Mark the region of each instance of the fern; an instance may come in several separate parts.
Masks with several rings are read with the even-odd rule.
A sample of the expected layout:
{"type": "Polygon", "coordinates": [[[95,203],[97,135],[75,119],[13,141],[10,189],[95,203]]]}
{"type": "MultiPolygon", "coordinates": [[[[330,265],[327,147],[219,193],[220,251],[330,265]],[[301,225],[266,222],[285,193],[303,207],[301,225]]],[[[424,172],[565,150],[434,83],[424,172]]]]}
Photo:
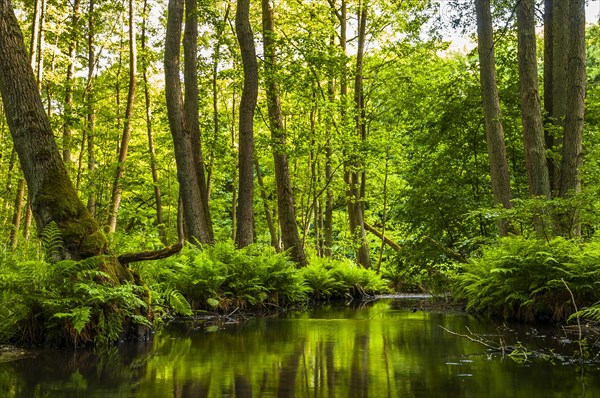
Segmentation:
{"type": "Polygon", "coordinates": [[[187,316],[192,315],[192,310],[190,304],[180,292],[174,289],[169,289],[165,294],[167,298],[169,305],[178,313],[182,315],[187,316]]]}
{"type": "Polygon", "coordinates": [[[46,257],[50,263],[58,262],[61,258],[64,245],[60,228],[58,226],[54,220],[45,227],[42,233],[41,239],[44,252],[46,257]]]}

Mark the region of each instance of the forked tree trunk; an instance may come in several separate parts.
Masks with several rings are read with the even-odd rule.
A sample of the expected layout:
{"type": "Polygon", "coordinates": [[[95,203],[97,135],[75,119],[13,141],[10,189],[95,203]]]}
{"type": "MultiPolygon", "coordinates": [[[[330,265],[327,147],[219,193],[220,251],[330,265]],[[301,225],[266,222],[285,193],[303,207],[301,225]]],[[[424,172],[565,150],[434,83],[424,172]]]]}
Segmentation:
{"type": "Polygon", "coordinates": [[[208,189],[205,172],[205,166],[202,151],[202,143],[199,122],[198,74],[197,57],[198,23],[197,12],[197,4],[196,0],[185,0],[185,28],[183,41],[184,55],[184,89],[185,93],[184,104],[184,115],[187,127],[190,135],[197,183],[201,198],[202,214],[204,219],[199,221],[202,228],[206,229],[205,234],[209,236],[209,240],[213,241],[213,231],[208,202],[208,189]]]}
{"type": "Polygon", "coordinates": [[[103,253],[106,248],[106,240],[97,225],[80,200],[69,178],[57,146],[37,88],[36,81],[26,54],[23,37],[9,0],[0,0],[0,92],[12,137],[29,190],[30,201],[37,228],[40,234],[50,222],[55,222],[61,231],[64,244],[62,257],[78,259],[103,253]]]}
{"type": "Polygon", "coordinates": [[[239,188],[238,193],[236,245],[241,248],[253,243],[254,233],[253,194],[253,169],[254,147],[253,121],[258,91],[258,69],[253,35],[249,19],[249,10],[250,0],[238,0],[235,20],[236,34],[241,52],[244,74],[243,90],[239,110],[239,188]]]}
{"type": "Polygon", "coordinates": [[[202,203],[202,195],[198,183],[198,177],[194,160],[194,151],[191,136],[184,112],[184,105],[181,91],[180,74],[180,57],[181,31],[184,9],[184,0],[170,0],[168,8],[167,28],[164,60],[166,101],[170,128],[173,137],[178,180],[180,187],[180,196],[182,212],[182,221],[187,240],[193,243],[212,243],[212,237],[206,224],[207,217],[204,213],[205,209],[202,203]]]}
{"type": "MultiPolygon", "coordinates": [[[[500,108],[496,76],[494,48],[491,13],[489,0],[475,0],[476,15],[477,19],[478,47],[480,66],[480,76],[486,136],[489,158],[492,190],[495,204],[508,208],[512,208],[512,198],[505,145],[503,128],[501,122],[500,108]]],[[[500,220],[498,224],[500,236],[507,236],[511,225],[505,220],[500,220]]]]}
{"type": "Polygon", "coordinates": [[[303,245],[298,232],[293,192],[289,170],[289,166],[286,151],[286,141],[280,105],[279,90],[276,78],[277,73],[273,11],[269,0],[262,0],[263,43],[264,49],[266,89],[268,111],[272,142],[277,193],[278,217],[284,249],[290,251],[290,255],[295,262],[302,266],[306,265],[306,258],[303,245]]]}

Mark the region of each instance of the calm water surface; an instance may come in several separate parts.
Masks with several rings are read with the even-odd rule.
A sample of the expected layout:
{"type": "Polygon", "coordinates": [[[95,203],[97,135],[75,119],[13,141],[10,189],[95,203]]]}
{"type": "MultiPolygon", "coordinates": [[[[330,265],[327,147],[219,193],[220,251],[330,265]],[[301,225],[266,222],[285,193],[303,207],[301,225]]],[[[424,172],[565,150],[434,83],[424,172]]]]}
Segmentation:
{"type": "Polygon", "coordinates": [[[240,325],[223,325],[222,329],[211,332],[190,324],[173,325],[156,335],[152,342],[121,345],[101,354],[90,351],[43,351],[34,358],[0,364],[0,397],[291,397],[527,397],[600,397],[600,366],[588,365],[583,373],[577,365],[535,360],[520,364],[509,358],[491,354],[481,345],[447,333],[440,326],[465,335],[470,331],[496,341],[501,334],[509,344],[517,339],[530,349],[546,346],[570,355],[578,348],[549,334],[529,327],[511,331],[488,320],[481,320],[459,312],[435,310],[413,310],[418,304],[386,299],[354,308],[350,306],[331,306],[277,318],[255,319],[240,325]]]}

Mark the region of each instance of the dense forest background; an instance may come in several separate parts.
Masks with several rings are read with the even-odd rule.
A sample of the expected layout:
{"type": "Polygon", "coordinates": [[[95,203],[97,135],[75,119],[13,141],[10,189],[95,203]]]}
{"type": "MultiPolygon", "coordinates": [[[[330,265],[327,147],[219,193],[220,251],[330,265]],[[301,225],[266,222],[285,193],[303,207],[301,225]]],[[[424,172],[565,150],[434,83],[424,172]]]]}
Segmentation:
{"type": "MultiPolygon", "coordinates": [[[[274,2],[170,0],[86,1],[12,1],[21,28],[42,102],[69,177],[82,203],[108,236],[112,250],[118,253],[158,249],[183,239],[200,245],[231,240],[240,248],[257,241],[288,252],[299,265],[309,257],[347,258],[383,273],[399,287],[404,280],[427,289],[445,280],[445,272],[500,236],[517,235],[550,241],[557,236],[593,241],[599,222],[600,155],[598,151],[599,57],[598,27],[584,22],[584,2],[573,0],[568,5],[532,2],[448,2],[365,0],[274,2]],[[444,37],[451,28],[480,45],[471,50],[451,51],[444,37]]],[[[34,253],[45,225],[36,229],[26,185],[4,112],[0,110],[0,239],[7,252],[34,253]]]]}

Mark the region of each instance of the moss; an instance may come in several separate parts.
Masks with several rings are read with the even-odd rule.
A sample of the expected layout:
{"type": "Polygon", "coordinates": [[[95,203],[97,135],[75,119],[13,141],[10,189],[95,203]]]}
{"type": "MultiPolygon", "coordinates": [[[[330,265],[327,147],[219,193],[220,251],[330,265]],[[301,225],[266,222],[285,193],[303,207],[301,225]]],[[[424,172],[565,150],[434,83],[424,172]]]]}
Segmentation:
{"type": "Polygon", "coordinates": [[[49,177],[34,199],[35,208],[41,223],[40,228],[51,221],[55,221],[61,230],[64,244],[71,257],[76,259],[85,258],[105,253],[107,245],[107,240],[99,229],[97,222],[93,219],[79,198],[68,176],[64,171],[59,170],[49,176],[49,177]]]}
{"type": "Polygon", "coordinates": [[[106,256],[103,256],[103,258],[99,265],[100,270],[107,274],[111,282],[117,285],[129,282],[130,283],[135,284],[134,276],[130,270],[119,263],[117,257],[110,255],[106,256]]]}

